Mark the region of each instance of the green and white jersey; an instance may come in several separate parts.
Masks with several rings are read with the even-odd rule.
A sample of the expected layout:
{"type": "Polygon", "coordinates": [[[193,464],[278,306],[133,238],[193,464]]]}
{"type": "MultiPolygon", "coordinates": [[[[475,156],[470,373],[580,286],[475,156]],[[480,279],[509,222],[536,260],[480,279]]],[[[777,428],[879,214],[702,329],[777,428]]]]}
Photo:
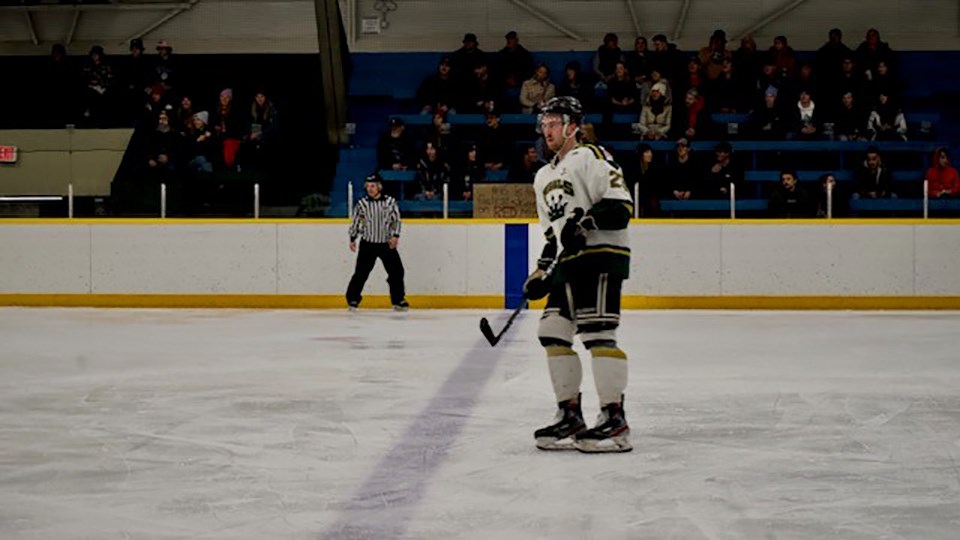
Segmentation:
{"type": "Polygon", "coordinates": [[[628,226],[633,210],[632,199],[626,185],[622,170],[605,149],[596,145],[584,144],[576,147],[564,155],[562,159],[555,159],[537,172],[534,183],[539,219],[548,243],[544,250],[544,258],[552,258],[558,251],[560,259],[556,272],[559,279],[566,279],[577,273],[609,273],[626,279],[629,275],[629,259],[630,255],[628,226]],[[587,215],[592,216],[598,228],[586,232],[586,248],[575,254],[565,253],[559,239],[563,226],[576,208],[582,208],[587,215]]]}

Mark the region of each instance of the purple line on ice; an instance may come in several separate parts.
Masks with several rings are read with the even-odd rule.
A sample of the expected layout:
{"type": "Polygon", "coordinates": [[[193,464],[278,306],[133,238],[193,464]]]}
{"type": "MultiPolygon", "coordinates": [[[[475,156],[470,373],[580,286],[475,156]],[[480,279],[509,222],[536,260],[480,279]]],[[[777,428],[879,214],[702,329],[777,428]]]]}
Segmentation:
{"type": "MultiPolygon", "coordinates": [[[[428,489],[430,479],[443,463],[450,449],[459,437],[480,395],[502,356],[503,347],[492,348],[482,337],[461,361],[423,410],[412,422],[398,442],[380,461],[373,472],[345,507],[336,522],[323,534],[322,538],[349,539],[378,539],[403,537],[408,523],[428,489]]],[[[503,316],[498,318],[497,329],[505,322],[503,316]]]]}

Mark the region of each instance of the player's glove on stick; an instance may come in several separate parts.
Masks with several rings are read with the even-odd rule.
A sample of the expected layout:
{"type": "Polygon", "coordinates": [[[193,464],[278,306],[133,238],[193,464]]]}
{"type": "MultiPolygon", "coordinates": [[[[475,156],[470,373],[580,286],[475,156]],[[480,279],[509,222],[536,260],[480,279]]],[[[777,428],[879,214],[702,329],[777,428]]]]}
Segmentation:
{"type": "Polygon", "coordinates": [[[564,251],[570,255],[580,252],[586,246],[586,231],[597,229],[596,225],[592,216],[586,215],[582,208],[575,208],[573,214],[566,222],[561,232],[561,241],[564,251]]]}
{"type": "Polygon", "coordinates": [[[544,298],[549,294],[551,283],[551,278],[543,269],[536,269],[526,280],[523,287],[524,297],[529,300],[538,300],[544,298]]]}

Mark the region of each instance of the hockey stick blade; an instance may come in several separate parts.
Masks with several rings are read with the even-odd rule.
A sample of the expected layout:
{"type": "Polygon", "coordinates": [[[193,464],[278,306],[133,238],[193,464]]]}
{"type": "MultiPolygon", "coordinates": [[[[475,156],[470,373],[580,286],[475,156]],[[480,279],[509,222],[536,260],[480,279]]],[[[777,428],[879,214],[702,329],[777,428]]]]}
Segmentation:
{"type": "Polygon", "coordinates": [[[499,336],[496,336],[493,331],[488,320],[485,317],[480,320],[480,328],[481,332],[490,344],[491,346],[495,346],[499,341],[499,336]]]}

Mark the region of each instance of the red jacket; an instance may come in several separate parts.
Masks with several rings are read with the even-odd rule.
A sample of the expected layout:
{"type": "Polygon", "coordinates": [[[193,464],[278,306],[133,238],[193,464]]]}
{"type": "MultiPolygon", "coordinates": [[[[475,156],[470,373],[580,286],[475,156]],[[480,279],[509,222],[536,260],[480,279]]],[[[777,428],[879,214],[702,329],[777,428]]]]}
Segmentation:
{"type": "Polygon", "coordinates": [[[946,166],[940,167],[940,156],[946,150],[943,148],[939,148],[934,152],[932,165],[926,172],[925,179],[929,182],[928,191],[931,197],[938,197],[942,192],[946,191],[949,196],[957,196],[960,192],[960,177],[956,168],[952,167],[948,156],[946,166]]]}

